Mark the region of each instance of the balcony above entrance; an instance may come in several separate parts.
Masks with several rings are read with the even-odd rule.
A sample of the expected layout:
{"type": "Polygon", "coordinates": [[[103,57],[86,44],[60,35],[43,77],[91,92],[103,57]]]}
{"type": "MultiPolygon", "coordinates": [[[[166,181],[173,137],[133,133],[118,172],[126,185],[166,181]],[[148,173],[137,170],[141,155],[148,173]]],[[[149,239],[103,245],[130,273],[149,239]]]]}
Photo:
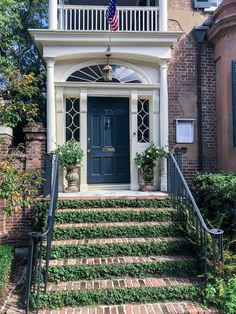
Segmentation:
{"type": "MultiPolygon", "coordinates": [[[[110,28],[106,19],[106,12],[109,1],[101,0],[100,1],[90,0],[85,1],[83,0],[49,0],[49,29],[54,30],[68,31],[97,32],[109,32],[110,28]]],[[[119,21],[119,27],[118,32],[151,32],[168,31],[167,22],[167,0],[121,0],[117,0],[117,9],[119,21]]]]}

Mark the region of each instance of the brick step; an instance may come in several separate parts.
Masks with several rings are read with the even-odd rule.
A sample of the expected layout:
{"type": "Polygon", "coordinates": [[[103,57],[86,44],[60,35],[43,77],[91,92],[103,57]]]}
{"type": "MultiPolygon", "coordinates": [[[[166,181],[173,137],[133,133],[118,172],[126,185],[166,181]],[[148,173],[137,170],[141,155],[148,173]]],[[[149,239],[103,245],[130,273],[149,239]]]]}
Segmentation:
{"type": "Polygon", "coordinates": [[[168,207],[160,208],[134,208],[126,207],[124,208],[87,208],[83,209],[72,208],[60,209],[56,211],[55,222],[56,224],[87,223],[92,223],[115,222],[125,222],[134,221],[138,222],[155,221],[175,221],[177,217],[176,210],[168,207]]]}
{"type": "Polygon", "coordinates": [[[139,208],[126,207],[122,208],[78,208],[73,208],[57,209],[57,212],[61,213],[62,212],[115,212],[127,212],[125,211],[133,212],[137,212],[156,211],[175,211],[174,209],[170,207],[154,208],[139,208]]]}
{"type": "Polygon", "coordinates": [[[114,280],[92,280],[88,281],[84,280],[80,281],[71,281],[55,283],[48,283],[48,292],[61,291],[73,291],[80,290],[78,291],[87,290],[107,290],[123,288],[155,288],[187,286],[198,285],[199,283],[198,279],[188,278],[167,277],[165,278],[142,278],[138,279],[134,278],[118,278],[114,280]]]}
{"type": "Polygon", "coordinates": [[[129,227],[154,226],[175,226],[178,224],[175,222],[106,222],[104,223],[78,223],[72,224],[74,223],[66,224],[57,224],[53,227],[56,228],[68,228],[72,227],[77,228],[98,227],[129,227]]]}
{"type": "Polygon", "coordinates": [[[95,307],[66,308],[55,310],[40,310],[38,314],[215,314],[220,312],[215,308],[203,308],[200,304],[196,302],[186,301],[180,302],[164,302],[149,304],[136,304],[114,305],[107,305],[95,307]]]}
{"type": "Polygon", "coordinates": [[[144,243],[156,243],[171,242],[175,241],[176,242],[185,241],[187,240],[183,237],[163,237],[159,238],[113,238],[93,239],[82,239],[80,240],[76,239],[66,240],[62,240],[52,241],[52,245],[54,246],[69,245],[78,245],[99,244],[123,244],[144,243]]]}
{"type": "Polygon", "coordinates": [[[161,255],[163,256],[125,256],[119,257],[97,258],[87,258],[69,259],[55,260],[51,260],[49,265],[52,266],[63,266],[86,265],[107,265],[128,264],[134,264],[151,263],[155,263],[159,262],[163,263],[167,262],[188,261],[194,261],[195,259],[191,257],[186,256],[182,255],[170,256],[161,255]]]}

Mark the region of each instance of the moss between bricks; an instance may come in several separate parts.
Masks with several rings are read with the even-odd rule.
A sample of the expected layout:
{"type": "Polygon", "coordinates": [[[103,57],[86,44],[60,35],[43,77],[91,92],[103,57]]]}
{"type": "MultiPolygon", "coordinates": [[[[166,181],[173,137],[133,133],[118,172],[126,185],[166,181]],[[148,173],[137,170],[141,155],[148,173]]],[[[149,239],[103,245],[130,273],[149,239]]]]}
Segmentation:
{"type": "MultiPolygon", "coordinates": [[[[191,254],[191,247],[188,241],[182,240],[184,241],[177,241],[154,243],[156,242],[144,243],[136,243],[100,244],[78,245],[52,245],[51,258],[54,259],[78,258],[101,257],[129,256],[142,256],[159,255],[163,254],[168,255],[187,254],[191,254]]],[[[43,247],[43,254],[45,258],[45,247],[43,247]]]]}
{"type": "MultiPolygon", "coordinates": [[[[133,303],[150,303],[166,301],[180,301],[182,300],[199,301],[201,295],[199,286],[193,285],[188,286],[165,287],[155,288],[131,288],[127,289],[123,288],[110,290],[94,290],[72,291],[61,291],[51,292],[47,294],[41,294],[40,299],[40,308],[45,308],[56,309],[66,307],[74,307],[98,305],[128,304],[133,303]]],[[[31,308],[35,309],[35,305],[36,295],[31,300],[31,308]]]]}
{"type": "Polygon", "coordinates": [[[70,223],[86,223],[115,222],[129,222],[133,221],[140,222],[157,221],[155,222],[168,221],[176,221],[176,212],[172,210],[167,210],[148,211],[148,209],[143,212],[135,212],[127,209],[127,211],[110,211],[105,212],[99,211],[83,211],[75,212],[77,211],[69,212],[56,212],[55,222],[60,224],[65,223],[63,224],[70,223]]]}
{"type": "Polygon", "coordinates": [[[177,236],[183,234],[178,225],[164,225],[162,226],[130,226],[108,227],[78,227],[80,228],[75,227],[55,228],[54,236],[54,240],[82,239],[103,238],[114,238],[125,237],[129,238],[140,237],[162,237],[177,236]]]}
{"type": "MultiPolygon", "coordinates": [[[[69,209],[104,208],[149,208],[166,208],[170,207],[170,200],[166,199],[167,200],[123,200],[117,199],[119,200],[92,200],[88,201],[84,200],[75,200],[57,201],[57,208],[62,209],[68,208],[69,209]]],[[[34,230],[40,231],[46,224],[47,212],[49,205],[49,201],[36,201],[33,205],[33,220],[34,230]]],[[[57,220],[55,222],[61,222],[63,221],[57,220]]],[[[89,220],[85,222],[93,221],[89,220]]]]}
{"type": "Polygon", "coordinates": [[[161,276],[173,276],[180,275],[184,276],[191,275],[196,275],[196,270],[197,268],[196,261],[192,260],[179,260],[175,261],[167,261],[148,263],[137,264],[105,265],[78,265],[64,266],[60,267],[58,266],[54,266],[49,268],[49,280],[55,282],[65,281],[84,280],[112,279],[119,278],[130,277],[135,278],[139,278],[161,276]]]}

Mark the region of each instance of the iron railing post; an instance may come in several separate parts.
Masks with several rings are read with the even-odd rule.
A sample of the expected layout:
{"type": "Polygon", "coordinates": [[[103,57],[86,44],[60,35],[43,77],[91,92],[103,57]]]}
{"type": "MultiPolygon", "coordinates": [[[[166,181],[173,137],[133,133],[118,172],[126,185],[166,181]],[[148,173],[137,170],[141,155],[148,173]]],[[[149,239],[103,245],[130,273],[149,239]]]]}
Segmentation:
{"type": "MultiPolygon", "coordinates": [[[[51,246],[51,242],[53,237],[53,230],[55,215],[56,205],[58,197],[58,174],[59,160],[59,156],[57,153],[54,164],[53,177],[51,172],[51,176],[50,183],[52,181],[52,185],[50,184],[50,203],[49,208],[47,230],[44,232],[34,232],[30,234],[30,240],[28,252],[28,259],[27,272],[26,285],[25,308],[27,314],[29,313],[30,300],[31,292],[31,285],[34,293],[36,290],[36,313],[38,313],[40,304],[40,298],[42,270],[42,257],[43,241],[47,236],[47,245],[46,264],[47,266],[46,271],[46,275],[44,278],[44,287],[45,291],[48,279],[48,270],[50,255],[51,246]],[[32,280],[32,274],[33,276],[33,283],[32,280]]],[[[52,158],[50,162],[53,162],[52,158]]]]}
{"type": "Polygon", "coordinates": [[[169,157],[170,161],[169,162],[171,166],[169,172],[170,170],[170,177],[171,187],[170,189],[172,206],[176,209],[179,222],[183,222],[183,216],[186,205],[188,205],[188,209],[189,217],[185,223],[191,224],[190,227],[195,227],[195,233],[193,239],[199,249],[199,256],[202,263],[202,269],[204,269],[205,281],[207,277],[208,265],[208,256],[212,256],[210,262],[212,263],[213,273],[215,274],[217,265],[223,264],[223,237],[224,231],[220,229],[209,229],[206,224],[204,220],[193,196],[182,173],[181,169],[182,161],[181,156],[170,154],[169,157]],[[211,236],[212,240],[212,247],[208,252],[208,247],[210,243],[208,240],[211,236]]]}
{"type": "Polygon", "coordinates": [[[29,313],[30,297],[31,284],[32,274],[33,255],[34,248],[34,244],[33,239],[31,234],[30,234],[28,252],[28,258],[27,267],[26,284],[25,295],[26,301],[25,306],[26,314],[28,314],[29,313]]]}

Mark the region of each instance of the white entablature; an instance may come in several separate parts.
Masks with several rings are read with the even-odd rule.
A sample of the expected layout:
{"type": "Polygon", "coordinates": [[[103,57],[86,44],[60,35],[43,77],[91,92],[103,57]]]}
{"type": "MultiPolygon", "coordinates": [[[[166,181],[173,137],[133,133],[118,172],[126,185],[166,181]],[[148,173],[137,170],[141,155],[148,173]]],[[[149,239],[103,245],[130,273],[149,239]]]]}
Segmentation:
{"type": "Polygon", "coordinates": [[[78,58],[85,58],[104,57],[108,44],[111,39],[112,53],[113,58],[125,58],[128,60],[132,60],[136,59],[156,62],[160,59],[170,59],[171,55],[171,45],[180,37],[181,33],[179,32],[167,32],[149,33],[143,34],[126,32],[126,33],[117,32],[112,34],[103,32],[98,33],[84,32],[56,31],[46,30],[30,30],[31,34],[38,46],[44,58],[52,58],[55,60],[66,60],[78,58]]]}

